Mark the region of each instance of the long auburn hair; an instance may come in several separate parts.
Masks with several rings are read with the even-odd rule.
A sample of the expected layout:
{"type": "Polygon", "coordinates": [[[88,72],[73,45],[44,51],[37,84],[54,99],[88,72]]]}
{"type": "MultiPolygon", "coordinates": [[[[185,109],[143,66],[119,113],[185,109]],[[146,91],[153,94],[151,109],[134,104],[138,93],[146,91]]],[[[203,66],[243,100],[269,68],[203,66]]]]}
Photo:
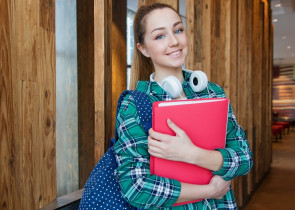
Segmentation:
{"type": "Polygon", "coordinates": [[[179,16],[180,16],[176,10],[172,7],[169,5],[160,3],[156,3],[148,6],[141,6],[137,11],[134,20],[133,28],[134,38],[134,47],[132,64],[131,68],[130,81],[130,89],[135,89],[136,87],[137,82],[141,80],[149,80],[149,77],[152,72],[154,72],[154,66],[150,57],[145,56],[139,51],[137,47],[137,42],[144,46],[144,38],[146,27],[146,19],[145,17],[154,10],[158,9],[169,8],[176,12],[179,16]]]}

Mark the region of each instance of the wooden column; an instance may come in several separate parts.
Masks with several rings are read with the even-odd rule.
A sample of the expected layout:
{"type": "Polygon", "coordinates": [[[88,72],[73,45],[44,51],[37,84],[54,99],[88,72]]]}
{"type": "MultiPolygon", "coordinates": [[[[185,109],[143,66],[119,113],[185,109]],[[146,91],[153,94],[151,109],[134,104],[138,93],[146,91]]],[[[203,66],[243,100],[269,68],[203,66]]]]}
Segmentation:
{"type": "Polygon", "coordinates": [[[263,150],[261,150],[262,154],[262,160],[265,160],[261,164],[261,171],[259,179],[261,180],[264,174],[268,171],[269,167],[265,162],[269,162],[269,151],[270,149],[268,145],[272,144],[271,143],[271,125],[270,118],[271,110],[270,97],[271,90],[269,87],[271,84],[269,78],[271,73],[269,59],[270,59],[269,50],[269,38],[270,33],[269,32],[270,28],[269,15],[269,8],[268,1],[263,0],[261,4],[263,13],[263,26],[262,24],[263,32],[263,43],[262,48],[263,52],[262,73],[263,77],[264,77],[262,85],[262,90],[264,93],[262,96],[262,108],[263,106],[262,115],[262,144],[263,150]]]}
{"type": "Polygon", "coordinates": [[[192,70],[202,70],[206,73],[209,80],[211,79],[211,34],[212,28],[211,24],[212,12],[213,11],[212,7],[213,3],[212,0],[200,0],[196,1],[192,0],[186,0],[186,31],[188,39],[189,49],[188,54],[185,65],[186,68],[192,70]]]}
{"type": "MultiPolygon", "coordinates": [[[[237,111],[236,113],[239,124],[244,128],[249,145],[252,150],[252,128],[253,130],[252,107],[252,23],[252,1],[248,0],[238,1],[238,67],[238,86],[237,111]]],[[[250,175],[246,175],[248,176],[239,177],[239,189],[238,204],[241,208],[248,198],[248,192],[247,188],[251,188],[251,180],[250,175]]]]}
{"type": "Polygon", "coordinates": [[[79,152],[79,186],[82,188],[94,166],[94,129],[94,81],[93,77],[94,73],[94,12],[93,8],[94,4],[93,0],[84,1],[82,0],[77,0],[77,34],[78,76],[78,130],[79,152]]]}
{"type": "Polygon", "coordinates": [[[37,209],[44,206],[56,197],[56,172],[55,115],[56,111],[55,106],[55,98],[56,94],[55,85],[55,2],[52,0],[47,1],[33,0],[29,2],[25,1],[8,1],[0,0],[1,30],[0,36],[1,44],[1,66],[0,85],[1,101],[0,120],[1,138],[0,151],[1,155],[0,196],[0,209],[37,209]]]}
{"type": "Polygon", "coordinates": [[[79,186],[83,187],[93,168],[105,151],[108,144],[108,139],[111,137],[112,109],[112,89],[111,82],[112,78],[111,65],[111,23],[112,0],[91,0],[85,1],[79,0],[77,3],[77,12],[78,66],[78,90],[79,148],[79,186]]]}
{"type": "Polygon", "coordinates": [[[126,29],[127,7],[127,0],[122,0],[118,1],[113,1],[112,10],[112,42],[111,40],[112,46],[112,128],[111,135],[114,135],[115,129],[115,124],[116,112],[117,102],[119,97],[122,92],[127,89],[127,50],[126,29]]]}
{"type": "Polygon", "coordinates": [[[236,100],[235,86],[236,76],[236,59],[237,51],[236,39],[237,21],[236,17],[237,11],[237,0],[232,1],[224,0],[220,1],[204,0],[192,1],[194,0],[188,0],[186,3],[186,28],[189,46],[189,51],[186,63],[186,68],[193,70],[197,69],[202,70],[206,73],[209,80],[218,84],[224,88],[227,95],[232,97],[233,106],[236,100]]]}
{"type": "Polygon", "coordinates": [[[252,170],[253,176],[253,181],[256,186],[259,181],[259,171],[261,159],[260,154],[261,149],[262,129],[261,131],[262,125],[262,93],[263,95],[262,86],[262,82],[263,78],[262,71],[262,42],[263,38],[262,36],[263,32],[262,23],[263,18],[263,14],[261,10],[260,0],[255,0],[253,3],[253,45],[252,60],[253,66],[252,83],[253,89],[252,93],[253,101],[252,100],[253,106],[253,126],[255,131],[253,137],[253,157],[254,165],[252,170]]]}
{"type": "Polygon", "coordinates": [[[112,62],[111,58],[112,52],[112,47],[111,43],[112,35],[111,31],[112,27],[112,5],[112,0],[106,0],[102,1],[100,0],[95,0],[94,3],[94,98],[95,122],[94,129],[95,133],[94,140],[94,159],[96,164],[104,153],[109,144],[109,141],[112,135],[111,131],[112,129],[112,62]]]}

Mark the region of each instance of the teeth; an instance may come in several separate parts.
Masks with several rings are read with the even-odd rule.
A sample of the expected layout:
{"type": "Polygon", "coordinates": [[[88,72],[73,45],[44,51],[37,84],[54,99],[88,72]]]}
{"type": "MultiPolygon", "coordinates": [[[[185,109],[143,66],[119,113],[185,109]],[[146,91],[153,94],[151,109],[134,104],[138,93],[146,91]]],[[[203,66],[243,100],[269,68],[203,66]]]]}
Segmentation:
{"type": "Polygon", "coordinates": [[[178,52],[171,53],[171,55],[177,55],[181,52],[180,51],[176,51],[178,52]]]}

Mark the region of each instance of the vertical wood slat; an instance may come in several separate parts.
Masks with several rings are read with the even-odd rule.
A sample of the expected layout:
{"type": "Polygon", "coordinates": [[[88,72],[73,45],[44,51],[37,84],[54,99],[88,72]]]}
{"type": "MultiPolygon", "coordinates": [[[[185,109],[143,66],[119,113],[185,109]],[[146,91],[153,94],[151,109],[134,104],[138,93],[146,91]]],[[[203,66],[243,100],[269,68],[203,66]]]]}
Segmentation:
{"type": "Polygon", "coordinates": [[[26,209],[33,209],[39,206],[38,202],[40,194],[40,188],[41,181],[38,173],[40,168],[40,160],[41,156],[40,152],[43,152],[39,148],[43,147],[38,142],[41,136],[40,133],[40,108],[37,109],[35,108],[40,106],[40,92],[39,94],[40,87],[38,83],[28,81],[24,81],[22,84],[22,91],[21,95],[22,105],[21,103],[22,111],[21,109],[22,117],[22,142],[21,153],[23,154],[21,167],[22,175],[21,179],[23,184],[23,189],[21,195],[21,200],[22,206],[26,209]]]}
{"type": "MultiPolygon", "coordinates": [[[[247,110],[248,113],[246,117],[247,119],[247,138],[249,145],[250,148],[253,152],[253,105],[252,101],[254,100],[252,96],[252,92],[254,91],[252,87],[252,74],[254,74],[253,69],[252,61],[253,33],[253,0],[248,0],[246,1],[247,15],[246,32],[248,36],[246,41],[247,47],[247,67],[246,71],[247,87],[246,104],[248,111],[247,110]]],[[[252,189],[252,171],[250,171],[245,177],[245,186],[243,186],[244,191],[242,192],[244,193],[243,200],[243,205],[248,201],[250,193],[252,189]]]]}
{"type": "Polygon", "coordinates": [[[213,4],[211,0],[199,0],[196,2],[192,0],[186,0],[186,31],[188,39],[188,54],[185,65],[186,69],[197,70],[202,70],[206,73],[209,80],[211,74],[210,70],[211,66],[211,18],[212,8],[211,8],[213,4]]]}
{"type": "MultiPolygon", "coordinates": [[[[247,93],[246,90],[247,89],[246,84],[246,76],[245,78],[247,64],[245,58],[247,52],[246,51],[246,17],[246,12],[245,1],[247,0],[243,0],[238,2],[238,54],[237,61],[238,59],[238,64],[237,68],[238,68],[237,74],[238,84],[239,86],[237,94],[238,98],[237,99],[237,109],[236,113],[237,119],[240,125],[246,130],[247,130],[247,126],[246,128],[247,122],[246,116],[247,111],[246,104],[246,98],[245,98],[247,93]]],[[[238,183],[238,192],[237,197],[236,195],[238,207],[242,207],[243,198],[242,183],[243,177],[237,177],[238,183]]]]}
{"type": "Polygon", "coordinates": [[[253,99],[253,125],[255,128],[255,138],[253,155],[254,167],[253,165],[254,181],[255,181],[254,185],[257,185],[259,181],[259,164],[258,164],[261,159],[259,156],[260,152],[262,135],[261,131],[262,127],[262,79],[263,81],[262,68],[262,37],[263,32],[262,25],[262,15],[260,7],[260,0],[256,0],[252,3],[254,4],[253,11],[254,15],[253,18],[253,51],[252,55],[253,59],[252,61],[253,65],[252,84],[253,88],[252,94],[253,99]]]}
{"type": "MultiPolygon", "coordinates": [[[[252,150],[252,127],[253,123],[252,116],[252,78],[251,80],[252,74],[252,56],[251,58],[252,49],[252,1],[248,0],[244,0],[239,2],[238,7],[239,18],[238,35],[238,87],[238,97],[237,104],[238,108],[237,117],[240,125],[244,128],[246,132],[249,145],[252,150]]],[[[240,181],[239,185],[239,205],[241,208],[247,199],[248,192],[247,187],[251,190],[251,180],[250,175],[243,177],[239,177],[240,181]],[[240,180],[248,179],[247,182],[240,180]],[[246,186],[242,183],[247,183],[246,186]]]]}
{"type": "Polygon", "coordinates": [[[94,3],[94,123],[94,160],[96,164],[104,153],[109,143],[109,139],[111,138],[112,122],[112,85],[111,56],[112,48],[110,40],[111,40],[111,34],[112,18],[108,18],[112,16],[112,0],[95,0],[94,3]]]}
{"type": "Polygon", "coordinates": [[[195,20],[195,4],[193,0],[187,0],[186,3],[185,8],[186,6],[186,31],[188,39],[188,55],[186,60],[185,67],[188,69],[193,69],[195,68],[194,65],[195,56],[194,51],[195,46],[194,43],[194,33],[195,35],[194,26],[194,22],[200,22],[197,20],[195,20]]]}
{"type": "Polygon", "coordinates": [[[104,153],[111,135],[112,125],[112,94],[111,49],[111,23],[112,0],[93,0],[91,1],[77,1],[77,19],[78,23],[77,28],[78,33],[77,37],[78,41],[78,76],[79,124],[78,128],[79,132],[79,184],[82,189],[93,168],[104,153]]]}
{"type": "MultiPolygon", "coordinates": [[[[39,175],[41,178],[39,187],[45,192],[38,197],[38,200],[41,201],[39,208],[44,206],[56,198],[56,89],[55,91],[56,83],[56,60],[55,35],[54,31],[49,31],[45,28],[42,27],[39,33],[38,40],[39,43],[43,43],[44,47],[40,48],[37,65],[38,65],[38,70],[43,70],[41,75],[40,94],[40,110],[41,116],[40,123],[41,137],[42,141],[39,139],[36,140],[41,144],[42,151],[40,159],[41,161],[40,166],[42,171],[39,175]]],[[[54,7],[55,5],[53,2],[47,9],[55,11],[54,7]]],[[[48,18],[52,21],[47,22],[49,25],[54,26],[54,18],[48,18]]],[[[50,14],[55,14],[51,12],[50,14]]]]}
{"type": "MultiPolygon", "coordinates": [[[[254,90],[252,83],[258,82],[255,76],[253,56],[256,56],[256,52],[251,48],[254,47],[253,26],[255,15],[253,12],[253,2],[249,0],[239,1],[214,1],[205,0],[201,1],[186,1],[187,31],[190,50],[188,56],[186,64],[186,68],[202,68],[207,75],[210,81],[220,84],[225,90],[230,99],[239,123],[246,131],[247,137],[250,147],[253,151],[257,160],[263,161],[268,160],[270,156],[271,140],[271,135],[265,137],[266,141],[261,143],[261,132],[270,132],[254,125],[254,112],[265,117],[264,123],[270,119],[267,110],[267,104],[260,106],[260,110],[253,111],[255,105],[254,90]],[[206,20],[206,29],[198,33],[194,24],[203,25],[206,20]],[[200,6],[203,1],[203,9],[201,15],[195,15],[196,11],[200,6]],[[201,51],[202,57],[202,61],[197,61],[196,50],[201,51]],[[263,151],[256,150],[263,147],[268,155],[267,157],[263,151]],[[208,15],[206,19],[203,16],[205,12],[208,15]],[[201,46],[196,46],[196,43],[201,43],[201,46]],[[201,41],[197,40],[202,36],[201,41]],[[195,34],[200,37],[194,37],[195,34]]],[[[238,204],[241,208],[247,201],[251,193],[258,184],[254,181],[260,174],[264,174],[270,166],[270,161],[261,170],[261,165],[256,168],[263,171],[260,173],[252,172],[248,175],[244,177],[239,177],[234,180],[233,185],[238,204]]],[[[261,55],[256,62],[270,62],[270,60],[265,58],[261,55]]],[[[263,87],[268,91],[271,89],[270,82],[263,87]]],[[[260,32],[260,42],[262,43],[262,36],[260,32]]],[[[262,100],[262,91],[259,96],[262,100]]],[[[269,56],[269,51],[265,53],[269,56]]],[[[265,68],[270,69],[265,64],[265,68]]]]}
{"type": "MultiPolygon", "coordinates": [[[[9,179],[11,190],[3,190],[3,198],[8,200],[3,201],[1,195],[1,208],[16,209],[24,208],[27,209],[37,209],[45,205],[56,197],[55,141],[55,60],[54,19],[55,1],[48,1],[33,0],[29,1],[1,1],[1,21],[4,14],[8,17],[3,24],[3,29],[1,24],[1,38],[4,34],[6,45],[2,45],[2,37],[1,40],[1,45],[7,48],[0,53],[5,52],[6,59],[4,61],[1,53],[1,60],[5,63],[4,68],[7,66],[5,70],[11,77],[5,77],[5,86],[10,95],[6,95],[6,101],[13,104],[13,114],[10,112],[12,108],[6,109],[1,105],[1,113],[5,113],[5,116],[9,116],[9,124],[5,125],[7,129],[13,132],[5,137],[3,142],[9,141],[4,154],[10,163],[2,167],[2,171],[9,172],[9,176],[5,173],[4,177],[9,179]],[[44,95],[47,91],[49,99],[44,95]]],[[[2,180],[1,176],[1,190],[3,189],[2,180]]],[[[3,78],[5,74],[1,74],[1,82],[3,78]]],[[[1,94],[1,103],[2,105],[2,92],[1,94]]]]}
{"type": "Polygon", "coordinates": [[[118,99],[123,90],[127,89],[127,47],[126,32],[127,4],[127,0],[122,0],[120,1],[113,1],[112,10],[112,37],[114,37],[111,42],[112,44],[112,129],[111,134],[114,135],[115,130],[116,108],[118,99]]]}
{"type": "Polygon", "coordinates": [[[1,100],[0,105],[0,162],[1,169],[0,178],[0,209],[20,209],[20,202],[14,202],[14,198],[19,197],[19,190],[17,180],[20,180],[19,175],[19,162],[18,157],[15,153],[18,148],[17,142],[15,141],[16,137],[14,124],[17,123],[14,117],[14,111],[15,85],[13,89],[12,83],[14,85],[12,72],[13,64],[11,46],[13,41],[12,37],[13,31],[11,30],[10,13],[12,6],[9,1],[0,1],[0,12],[1,16],[0,21],[0,60],[1,64],[0,75],[0,96],[1,100]]]}
{"type": "Polygon", "coordinates": [[[78,78],[78,118],[79,164],[79,186],[82,188],[89,176],[95,164],[94,157],[94,123],[95,125],[94,116],[94,81],[93,77],[94,73],[94,9],[93,11],[94,0],[87,1],[79,0],[77,1],[77,44],[78,78]]]}
{"type": "MultiPolygon", "coordinates": [[[[271,138],[270,131],[271,133],[270,127],[271,129],[271,122],[269,122],[269,116],[268,116],[271,112],[269,104],[269,94],[271,90],[269,90],[268,86],[270,85],[268,80],[270,72],[269,67],[269,54],[268,56],[269,50],[269,17],[268,2],[264,0],[262,1],[263,19],[263,51],[263,61],[262,65],[263,73],[264,78],[268,78],[263,80],[263,90],[265,94],[263,96],[263,118],[262,116],[263,122],[263,126],[262,130],[263,134],[262,139],[262,144],[266,144],[269,143],[269,138],[271,138]]],[[[268,169],[267,165],[263,162],[262,161],[260,165],[261,167],[261,171],[259,179],[261,180],[262,179],[264,174],[268,169]]],[[[262,151],[262,160],[266,160],[269,149],[260,150],[262,151]]]]}

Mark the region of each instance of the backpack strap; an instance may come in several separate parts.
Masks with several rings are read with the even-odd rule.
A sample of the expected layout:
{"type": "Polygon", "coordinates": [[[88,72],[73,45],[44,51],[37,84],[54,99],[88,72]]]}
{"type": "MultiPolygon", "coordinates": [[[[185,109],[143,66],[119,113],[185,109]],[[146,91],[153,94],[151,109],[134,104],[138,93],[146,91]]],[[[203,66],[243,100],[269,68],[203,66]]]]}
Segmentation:
{"type": "MultiPolygon", "coordinates": [[[[125,90],[120,96],[118,100],[117,106],[116,117],[117,118],[121,105],[126,95],[129,94],[133,97],[138,113],[141,123],[142,124],[144,128],[146,133],[148,134],[148,130],[152,127],[152,104],[149,97],[146,93],[140,91],[132,90],[125,90]]],[[[111,139],[111,145],[109,146],[113,146],[117,140],[118,138],[117,128],[116,130],[115,128],[115,137],[111,139]]]]}

